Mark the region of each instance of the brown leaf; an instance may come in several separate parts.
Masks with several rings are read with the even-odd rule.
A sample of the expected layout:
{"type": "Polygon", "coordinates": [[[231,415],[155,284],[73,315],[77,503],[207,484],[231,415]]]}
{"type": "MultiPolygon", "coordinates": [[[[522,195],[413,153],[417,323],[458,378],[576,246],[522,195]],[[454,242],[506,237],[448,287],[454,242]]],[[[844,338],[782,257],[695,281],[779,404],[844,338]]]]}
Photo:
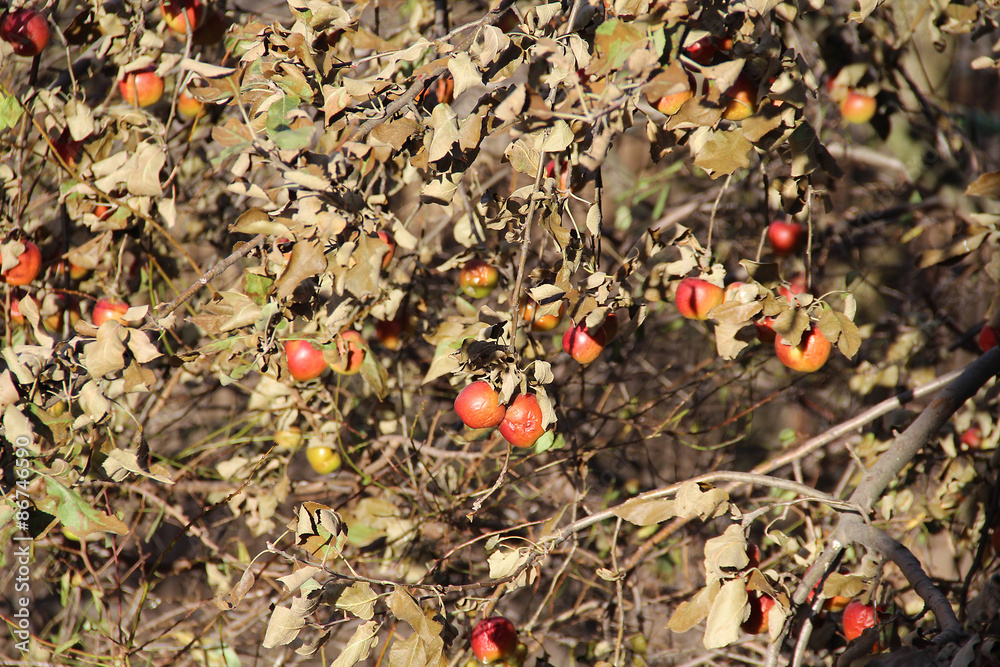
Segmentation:
{"type": "Polygon", "coordinates": [[[713,179],[723,175],[728,175],[739,169],[749,167],[749,155],[753,145],[743,135],[740,129],[735,128],[728,131],[715,130],[711,132],[709,138],[696,154],[695,159],[695,165],[705,170],[713,179]]]}
{"type": "Polygon", "coordinates": [[[302,281],[325,272],[327,268],[327,260],[320,241],[313,239],[296,242],[287,266],[282,274],[274,283],[275,292],[280,299],[287,299],[302,281]]]}

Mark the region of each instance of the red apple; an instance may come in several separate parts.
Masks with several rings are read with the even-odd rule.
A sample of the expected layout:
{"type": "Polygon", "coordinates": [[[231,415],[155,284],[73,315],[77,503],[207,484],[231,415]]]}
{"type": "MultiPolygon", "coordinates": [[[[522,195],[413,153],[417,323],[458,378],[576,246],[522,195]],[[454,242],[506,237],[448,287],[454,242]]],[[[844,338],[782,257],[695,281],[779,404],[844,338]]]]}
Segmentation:
{"type": "Polygon", "coordinates": [[[776,335],[773,327],[775,318],[768,316],[764,316],[754,321],[757,337],[762,343],[769,344],[773,343],[776,335]]]}
{"type": "Polygon", "coordinates": [[[177,103],[177,111],[185,120],[192,120],[203,114],[204,105],[203,103],[185,92],[179,95],[177,103]]]}
{"type": "Polygon", "coordinates": [[[769,624],[769,612],[776,602],[771,596],[753,591],[748,591],[749,617],[741,624],[741,629],[748,634],[759,634],[768,630],[769,624]]]}
{"type": "Polygon", "coordinates": [[[538,305],[532,298],[528,297],[522,300],[520,313],[523,321],[530,324],[531,331],[549,331],[557,327],[565,311],[565,302],[561,302],[557,314],[552,314],[541,316],[535,319],[535,315],[538,305]]]}
{"type": "Polygon", "coordinates": [[[491,265],[480,259],[472,259],[464,265],[460,272],[459,283],[462,290],[469,296],[473,298],[484,298],[492,292],[499,282],[499,271],[491,265]]]}
{"type": "Polygon", "coordinates": [[[741,73],[730,88],[723,93],[722,100],[726,105],[722,115],[725,120],[738,121],[748,118],[756,112],[756,103],[757,87],[745,73],[741,73]]]}
{"type": "Polygon", "coordinates": [[[806,284],[806,279],[805,274],[800,273],[793,277],[789,284],[779,288],[779,294],[787,299],[790,304],[796,305],[796,295],[807,293],[806,284]]]}
{"type": "Polygon", "coordinates": [[[121,300],[105,297],[97,301],[92,312],[92,318],[94,325],[99,327],[105,322],[111,320],[122,322],[124,314],[128,311],[129,305],[121,300]]]}
{"type": "Polygon", "coordinates": [[[392,234],[386,231],[380,231],[376,233],[380,240],[388,246],[388,252],[383,256],[381,265],[383,269],[386,269],[389,265],[395,253],[396,245],[392,234]]]}
{"type": "Polygon", "coordinates": [[[692,60],[702,65],[707,65],[711,63],[716,51],[715,38],[710,35],[701,38],[686,48],[685,50],[692,60]]]}
{"type": "Polygon", "coordinates": [[[799,346],[793,346],[785,343],[784,339],[778,334],[775,338],[775,351],[778,358],[786,367],[802,372],[813,372],[820,369],[827,361],[831,353],[832,345],[822,334],[816,325],[812,324],[810,329],[803,333],[799,346]]]}
{"type": "Polygon", "coordinates": [[[38,275],[41,265],[41,253],[38,247],[30,241],[26,240],[21,240],[24,248],[18,259],[18,264],[2,273],[3,277],[7,284],[11,285],[20,286],[26,285],[32,282],[38,275]]]}
{"type": "Polygon", "coordinates": [[[558,187],[561,192],[565,192],[569,189],[569,185],[571,174],[571,165],[566,161],[561,159],[558,165],[555,159],[548,161],[545,172],[546,177],[558,180],[558,187]]]}
{"type": "Polygon", "coordinates": [[[376,320],[374,329],[376,337],[382,345],[388,349],[395,350],[399,350],[402,346],[402,336],[407,323],[406,315],[401,310],[393,320],[376,320]]]}
{"type": "Polygon", "coordinates": [[[337,349],[342,361],[330,365],[333,370],[344,375],[353,375],[359,373],[366,354],[363,337],[357,331],[349,330],[341,334],[337,344],[337,349]]]}
{"type": "Polygon", "coordinates": [[[840,113],[846,122],[854,124],[863,124],[868,122],[874,117],[877,107],[877,103],[875,98],[856,91],[849,88],[839,105],[840,113]]]}
{"type": "Polygon", "coordinates": [[[184,35],[197,29],[205,18],[206,8],[201,0],[161,0],[160,9],[166,25],[174,32],[184,35]]]}
{"type": "MultiPolygon", "coordinates": [[[[874,605],[866,605],[858,600],[852,600],[843,610],[842,625],[845,638],[849,642],[859,638],[865,629],[875,627],[877,623],[877,613],[874,605]]],[[[878,652],[880,648],[877,642],[872,652],[878,652]]]]}
{"type": "Polygon", "coordinates": [[[319,377],[327,369],[327,363],[321,350],[314,347],[306,340],[290,340],[285,343],[285,352],[288,369],[293,378],[298,381],[308,381],[319,377]]]}
{"type": "Polygon", "coordinates": [[[160,100],[164,91],[164,80],[156,74],[152,66],[138,71],[129,72],[119,83],[119,90],[123,98],[133,106],[144,107],[152,105],[160,100]]]}
{"type": "MultiPolygon", "coordinates": [[[[589,364],[598,358],[609,340],[604,325],[594,331],[589,331],[584,322],[578,324],[571,324],[563,335],[562,344],[564,351],[580,364],[589,364]]],[[[608,319],[614,318],[613,313],[608,319]]],[[[617,330],[617,323],[613,325],[617,330]]]]}
{"type": "Polygon", "coordinates": [[[45,16],[35,10],[23,8],[6,12],[0,19],[0,38],[12,45],[13,51],[16,55],[32,57],[38,55],[47,46],[50,36],[50,29],[45,16]]]}
{"type": "Polygon", "coordinates": [[[980,331],[978,337],[978,345],[982,352],[985,352],[997,346],[998,342],[1000,342],[1000,329],[985,324],[980,331]]]}
{"type": "Polygon", "coordinates": [[[709,311],[724,301],[725,293],[724,289],[707,281],[697,278],[688,277],[683,279],[677,287],[675,302],[678,309],[683,317],[696,320],[707,320],[709,311]]]}
{"type": "Polygon", "coordinates": [[[25,294],[18,289],[11,297],[10,316],[10,320],[16,324],[23,325],[26,321],[25,317],[21,311],[21,303],[28,300],[33,301],[38,308],[37,302],[32,296],[25,294]]]}
{"type": "Polygon", "coordinates": [[[974,425],[964,431],[963,432],[960,437],[960,442],[970,448],[975,449],[980,446],[982,437],[982,430],[978,425],[974,425]]]}
{"type": "Polygon", "coordinates": [[[68,128],[64,128],[57,139],[54,140],[52,145],[55,151],[66,164],[70,166],[75,165],[84,141],[82,140],[77,141],[73,140],[68,128]]]}
{"type": "MultiPolygon", "coordinates": [[[[93,210],[94,215],[100,220],[102,221],[108,218],[112,214],[112,210],[109,206],[105,205],[96,205],[93,210]]],[[[71,277],[77,278],[73,274],[72,264],[71,267],[71,277]]]]}
{"type": "Polygon", "coordinates": [[[504,418],[499,425],[499,429],[504,438],[512,445],[520,447],[530,447],[545,431],[542,426],[543,417],[541,409],[535,396],[531,394],[519,394],[507,408],[504,418]]]}
{"type": "Polygon", "coordinates": [[[779,256],[788,256],[797,252],[805,240],[806,228],[799,223],[782,220],[775,220],[769,225],[767,234],[774,253],[779,256]]]}
{"type": "Polygon", "coordinates": [[[439,77],[435,85],[435,92],[438,103],[450,103],[454,98],[455,81],[453,77],[449,72],[439,77]]]}
{"type": "Polygon", "coordinates": [[[454,404],[456,413],[469,428],[476,429],[497,427],[503,420],[507,409],[499,403],[499,394],[485,381],[479,380],[469,384],[458,395],[454,404]]]}
{"type": "Polygon", "coordinates": [[[474,655],[484,664],[491,664],[510,659],[516,655],[518,640],[516,628],[510,621],[502,617],[492,617],[480,621],[473,630],[471,637],[471,644],[474,655]]]}

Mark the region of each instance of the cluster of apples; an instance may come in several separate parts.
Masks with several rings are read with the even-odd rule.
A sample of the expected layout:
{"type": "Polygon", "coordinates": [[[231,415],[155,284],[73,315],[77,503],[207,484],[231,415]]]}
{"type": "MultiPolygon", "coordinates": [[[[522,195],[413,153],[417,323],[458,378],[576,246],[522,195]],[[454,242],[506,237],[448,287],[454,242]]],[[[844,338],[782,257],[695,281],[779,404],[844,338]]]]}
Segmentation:
{"type": "MultiPolygon", "coordinates": [[[[616,315],[611,311],[600,326],[593,329],[588,328],[584,322],[572,323],[563,335],[562,344],[564,351],[580,364],[589,364],[598,358],[609,342],[614,339],[618,331],[618,323],[616,315]]],[[[489,295],[499,283],[499,270],[480,259],[472,259],[464,265],[459,276],[459,287],[469,296],[475,298],[483,298],[489,295]]],[[[560,302],[558,312],[535,316],[540,306],[529,297],[523,297],[520,306],[520,316],[530,330],[536,332],[544,332],[553,330],[559,325],[565,313],[565,302],[560,302]]]]}
{"type": "MultiPolygon", "coordinates": [[[[39,275],[42,263],[42,254],[38,246],[30,240],[20,240],[22,249],[17,259],[17,264],[2,272],[3,281],[9,286],[18,287],[25,287],[31,284],[39,275]]],[[[124,301],[111,297],[104,297],[97,300],[91,314],[93,323],[98,326],[109,320],[121,321],[129,306],[124,301]]],[[[9,319],[16,324],[22,325],[26,322],[20,304],[25,300],[36,301],[32,295],[18,291],[11,299],[9,319]]],[[[79,307],[70,302],[68,297],[63,296],[66,300],[65,309],[72,325],[79,317],[79,307]]],[[[69,263],[69,277],[78,280],[84,277],[88,271],[69,263]]],[[[49,329],[58,329],[62,323],[62,312],[44,320],[49,329]]]]}
{"type": "MultiPolygon", "coordinates": [[[[226,28],[225,20],[219,12],[210,9],[206,3],[201,0],[161,0],[160,11],[165,24],[173,32],[186,38],[190,35],[193,43],[201,45],[211,44],[219,41],[224,35],[226,28]]],[[[162,98],[165,88],[165,81],[156,71],[155,65],[127,72],[118,84],[121,97],[135,107],[146,107],[155,104],[162,98]]],[[[190,120],[199,116],[204,111],[204,104],[188,93],[183,91],[177,98],[177,111],[184,118],[190,120]]]]}
{"type": "Polygon", "coordinates": [[[498,392],[485,380],[477,380],[466,386],[457,396],[454,403],[455,411],[466,426],[473,429],[498,428],[501,434],[511,445],[522,447],[531,447],[545,431],[543,427],[543,413],[534,394],[521,393],[507,407],[500,403],[498,392]]]}
{"type": "MultiPolygon", "coordinates": [[[[765,344],[773,343],[777,358],[787,367],[800,372],[813,372],[823,367],[829,358],[833,344],[823,336],[815,322],[804,332],[798,345],[791,345],[773,330],[774,318],[762,315],[754,322],[758,339],[765,344]]],[[[675,304],[683,317],[702,321],[708,319],[711,310],[725,301],[727,297],[727,289],[701,278],[687,277],[680,282],[676,290],[675,304]]],[[[799,223],[776,219],[768,228],[768,238],[776,256],[790,256],[802,248],[806,237],[806,229],[799,223]]],[[[790,302],[794,303],[795,295],[805,291],[804,275],[801,280],[796,279],[787,287],[783,287],[778,291],[790,302]]],[[[736,282],[731,288],[738,287],[736,282]]]]}
{"type": "MultiPolygon", "coordinates": [[[[732,121],[741,121],[753,115],[757,109],[757,85],[745,70],[736,79],[721,95],[721,100],[725,105],[722,112],[722,118],[732,121]]],[[[725,54],[733,48],[733,39],[726,37],[710,36],[701,38],[685,48],[685,55],[693,61],[704,66],[713,64],[718,54],[725,54]]],[[[687,88],[651,100],[647,91],[647,101],[659,111],[666,115],[676,114],[687,100],[694,97],[696,88],[693,77],[685,70],[687,81],[687,88]]],[[[708,81],[701,94],[708,94],[708,81]]]]}
{"type": "Polygon", "coordinates": [[[336,348],[340,361],[328,363],[322,350],[305,339],[287,340],[284,345],[287,366],[290,374],[296,381],[305,382],[318,378],[329,368],[342,375],[353,375],[359,373],[366,354],[364,341],[360,333],[352,329],[342,333],[337,339],[336,348]]]}
{"type": "Polygon", "coordinates": [[[526,647],[518,642],[518,636],[516,628],[512,622],[502,616],[495,616],[479,621],[473,630],[470,643],[475,657],[482,663],[487,665],[494,664],[512,667],[518,667],[523,664],[526,653],[526,647]]]}

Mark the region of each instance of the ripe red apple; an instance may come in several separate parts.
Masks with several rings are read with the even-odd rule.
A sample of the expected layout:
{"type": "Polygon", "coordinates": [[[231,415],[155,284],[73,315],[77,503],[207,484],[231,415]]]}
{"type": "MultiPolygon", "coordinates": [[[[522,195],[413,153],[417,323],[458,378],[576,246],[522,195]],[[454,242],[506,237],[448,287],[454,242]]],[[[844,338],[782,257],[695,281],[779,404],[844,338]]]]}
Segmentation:
{"type": "Polygon", "coordinates": [[[755,544],[749,544],[747,551],[748,561],[749,561],[746,569],[751,569],[759,567],[761,552],[759,547],[755,544]]]}
{"type": "Polygon", "coordinates": [[[561,160],[558,164],[554,158],[546,164],[545,175],[549,178],[557,179],[559,191],[566,192],[569,188],[572,167],[566,160],[561,160]]]}
{"type": "Polygon", "coordinates": [[[678,112],[685,101],[692,98],[694,94],[692,89],[689,89],[666,95],[659,99],[654,106],[657,110],[666,115],[672,115],[678,112]]]}
{"type": "Polygon", "coordinates": [[[160,9],[166,25],[173,31],[179,34],[184,35],[197,29],[205,18],[206,8],[201,0],[161,0],[160,9]]]}
{"type": "Polygon", "coordinates": [[[699,278],[687,277],[682,280],[677,288],[675,302],[678,309],[683,317],[696,320],[707,320],[709,311],[724,301],[725,293],[723,288],[699,278]]]}
{"type": "Polygon", "coordinates": [[[435,87],[435,92],[438,103],[450,103],[454,98],[455,81],[453,77],[450,73],[446,73],[438,78],[435,87]]]}
{"type": "Polygon", "coordinates": [[[806,284],[806,279],[805,274],[800,273],[793,277],[789,284],[779,288],[779,294],[787,299],[790,304],[795,305],[796,301],[796,295],[807,293],[806,284]]]}
{"type": "Polygon", "coordinates": [[[462,290],[469,296],[473,298],[484,298],[492,292],[499,282],[499,270],[482,260],[477,258],[466,263],[461,270],[459,278],[459,284],[462,290]]]}
{"type": "Polygon", "coordinates": [[[532,298],[528,297],[522,300],[520,313],[523,321],[530,324],[531,331],[549,331],[557,327],[565,311],[565,302],[561,302],[557,314],[545,315],[535,319],[535,315],[538,305],[532,298]]]}
{"type": "Polygon", "coordinates": [[[868,122],[874,117],[877,107],[877,103],[875,98],[856,91],[852,89],[848,89],[845,94],[839,105],[840,113],[846,122],[854,124],[863,124],[868,122]]]}
{"type": "MultiPolygon", "coordinates": [[[[112,214],[112,210],[109,206],[105,205],[96,205],[93,210],[94,215],[100,220],[104,220],[108,218],[112,214]]],[[[80,279],[73,275],[73,266],[71,263],[71,277],[74,277],[74,279],[80,279]]],[[[85,273],[82,275],[86,275],[85,273]]]]}
{"type": "Polygon", "coordinates": [[[753,591],[748,591],[748,603],[750,611],[748,618],[741,624],[741,629],[748,634],[759,634],[768,630],[769,624],[769,613],[775,602],[774,598],[766,594],[753,591]]]}
{"type": "Polygon", "coordinates": [[[745,73],[741,73],[730,88],[723,93],[722,100],[726,105],[721,118],[733,121],[738,121],[748,118],[756,112],[756,103],[757,87],[745,73]]]}
{"type": "Polygon", "coordinates": [[[376,233],[379,239],[388,246],[388,252],[383,256],[381,265],[383,269],[387,268],[393,258],[396,248],[396,244],[391,233],[386,231],[380,231],[376,233]]]}
{"type": "Polygon", "coordinates": [[[18,289],[11,297],[10,314],[10,320],[16,324],[21,325],[25,324],[26,320],[21,310],[21,303],[28,300],[32,301],[38,306],[37,302],[32,296],[25,294],[18,289]]]}
{"type": "Polygon", "coordinates": [[[469,428],[475,429],[496,427],[503,421],[507,409],[499,403],[499,395],[487,381],[479,380],[469,384],[458,395],[454,404],[456,413],[469,428]]]}
{"type": "Polygon", "coordinates": [[[708,35],[700,39],[685,49],[688,55],[696,62],[702,65],[707,65],[711,63],[716,51],[715,37],[708,35]]]}
{"type": "Polygon", "coordinates": [[[119,90],[123,98],[133,106],[144,107],[152,105],[160,100],[164,91],[164,80],[156,74],[152,66],[138,71],[129,72],[119,83],[119,90]]]}
{"type": "Polygon", "coordinates": [[[775,254],[779,256],[788,256],[797,252],[805,241],[806,229],[802,224],[783,220],[775,220],[769,225],[767,233],[770,244],[775,254]]]}
{"type": "Polygon", "coordinates": [[[105,297],[97,301],[92,312],[92,318],[94,325],[99,327],[105,322],[111,320],[122,322],[124,314],[128,311],[129,305],[123,301],[113,298],[105,297]]]}
{"type": "Polygon", "coordinates": [[[974,425],[962,432],[960,438],[960,442],[970,448],[975,449],[980,446],[982,437],[982,430],[978,425],[974,425]]]}
{"type": "Polygon", "coordinates": [[[52,144],[55,151],[67,165],[71,166],[75,165],[77,159],[84,141],[82,140],[77,141],[73,140],[68,128],[64,128],[57,139],[54,140],[52,144]]]}
{"type": "Polygon", "coordinates": [[[1000,329],[985,324],[980,331],[978,337],[978,345],[982,352],[985,352],[997,346],[1000,341],[1000,329]]]}
{"type": "Polygon", "coordinates": [[[376,337],[383,346],[391,350],[399,350],[402,346],[402,337],[406,324],[406,316],[401,310],[393,320],[376,320],[374,329],[376,337]]]}
{"type": "Polygon", "coordinates": [[[37,245],[27,240],[21,240],[24,248],[18,259],[18,264],[2,273],[3,277],[7,284],[11,285],[20,286],[26,285],[32,282],[38,275],[41,265],[41,253],[37,245]]]}
{"type": "MultiPolygon", "coordinates": [[[[588,330],[584,322],[578,324],[571,324],[563,335],[562,344],[564,351],[580,364],[589,364],[598,358],[609,340],[604,325],[593,331],[588,330]]],[[[614,328],[617,329],[617,324],[613,324],[614,328]]],[[[615,316],[611,314],[608,319],[615,316]]]]}
{"type": "Polygon", "coordinates": [[[47,46],[50,36],[50,30],[45,16],[35,10],[23,8],[6,12],[0,19],[0,38],[11,44],[16,55],[32,57],[38,55],[47,46]]]}
{"type": "Polygon", "coordinates": [[[814,322],[808,331],[804,332],[798,346],[786,345],[781,335],[776,335],[774,344],[777,357],[786,367],[802,372],[813,372],[820,369],[827,361],[831,353],[832,345],[822,334],[814,322]]]}
{"type": "Polygon", "coordinates": [[[343,361],[338,363],[330,364],[331,368],[338,373],[345,375],[353,375],[359,373],[366,354],[363,337],[357,331],[349,330],[341,334],[337,344],[337,350],[343,361]]]}
{"type": "Polygon", "coordinates": [[[757,337],[763,344],[773,344],[776,335],[773,327],[775,318],[770,316],[764,316],[754,321],[757,337]]]}
{"type": "Polygon", "coordinates": [[[203,103],[187,93],[184,92],[179,95],[177,103],[177,111],[185,120],[192,120],[203,114],[204,105],[203,103]]]}
{"type": "Polygon", "coordinates": [[[327,369],[327,363],[321,350],[314,347],[306,340],[291,340],[285,342],[285,352],[288,369],[293,378],[298,381],[308,381],[319,377],[327,369]]]}
{"type": "MultiPolygon", "coordinates": [[[[852,600],[843,610],[842,625],[845,638],[849,642],[859,638],[865,629],[875,627],[877,623],[877,613],[874,605],[866,605],[858,600],[852,600]]],[[[878,652],[880,648],[877,642],[872,652],[878,652]]]]}
{"type": "Polygon", "coordinates": [[[341,464],[341,458],[340,454],[329,447],[323,446],[311,446],[306,449],[306,457],[313,469],[318,473],[322,475],[330,474],[340,468],[341,464]]]}
{"type": "Polygon", "coordinates": [[[516,655],[518,642],[517,631],[514,625],[505,618],[497,616],[482,620],[475,627],[471,636],[471,647],[476,658],[485,664],[491,664],[510,659],[516,655]]]}
{"type": "Polygon", "coordinates": [[[545,431],[542,426],[543,417],[541,409],[535,396],[531,394],[519,394],[507,408],[504,418],[499,425],[499,429],[504,438],[512,445],[520,447],[530,447],[545,431]]]}

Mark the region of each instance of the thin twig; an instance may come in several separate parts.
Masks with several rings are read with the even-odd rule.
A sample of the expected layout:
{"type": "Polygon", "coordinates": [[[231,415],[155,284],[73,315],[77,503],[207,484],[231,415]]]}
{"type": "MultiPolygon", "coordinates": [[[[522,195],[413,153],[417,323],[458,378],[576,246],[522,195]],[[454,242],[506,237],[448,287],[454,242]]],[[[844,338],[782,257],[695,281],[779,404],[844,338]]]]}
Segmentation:
{"type": "Polygon", "coordinates": [[[261,233],[226,258],[215,265],[210,269],[197,281],[171,302],[157,306],[158,316],[163,317],[170,314],[212,280],[250,252],[264,243],[265,235],[261,233]]]}

